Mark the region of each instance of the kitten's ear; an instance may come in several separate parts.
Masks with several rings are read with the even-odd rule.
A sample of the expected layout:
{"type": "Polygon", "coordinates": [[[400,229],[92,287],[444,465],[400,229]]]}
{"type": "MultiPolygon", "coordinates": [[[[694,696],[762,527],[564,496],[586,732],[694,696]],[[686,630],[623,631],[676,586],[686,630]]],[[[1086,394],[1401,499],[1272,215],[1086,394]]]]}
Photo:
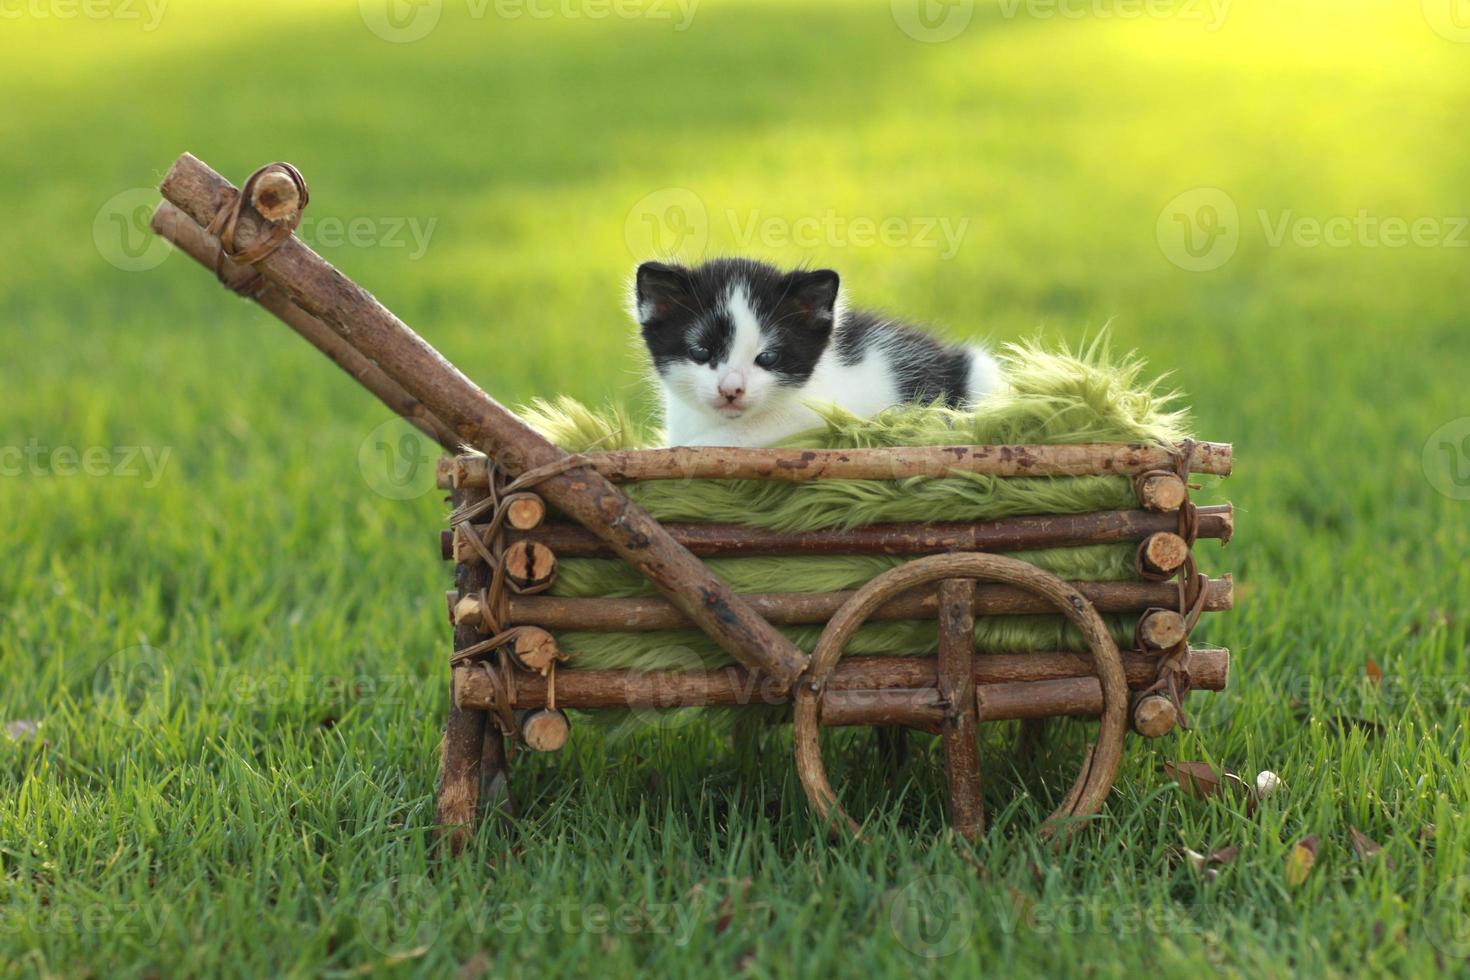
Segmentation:
{"type": "Polygon", "coordinates": [[[790,287],[787,292],[787,302],[793,305],[799,317],[812,326],[831,327],[835,318],[835,308],[840,282],[838,274],[830,268],[812,271],[798,271],[790,274],[790,287]]]}
{"type": "Polygon", "coordinates": [[[664,318],[677,309],[689,306],[690,288],[689,272],[685,267],[657,262],[643,262],[636,271],[634,303],[638,321],[645,325],[664,318]]]}

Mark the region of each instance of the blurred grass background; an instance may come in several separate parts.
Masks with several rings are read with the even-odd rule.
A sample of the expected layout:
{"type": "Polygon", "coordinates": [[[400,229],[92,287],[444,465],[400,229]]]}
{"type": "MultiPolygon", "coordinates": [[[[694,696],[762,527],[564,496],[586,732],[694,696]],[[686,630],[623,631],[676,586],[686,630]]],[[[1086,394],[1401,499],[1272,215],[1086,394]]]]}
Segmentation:
{"type": "Polygon", "coordinates": [[[313,973],[381,969],[424,975],[586,970],[786,974],[822,970],[1128,974],[1464,971],[1467,943],[1464,723],[1470,513],[1449,467],[1470,465],[1470,437],[1467,191],[1470,37],[1447,2],[1044,3],[667,2],[630,8],[541,1],[384,3],[35,1],[0,19],[0,346],[0,672],[0,721],[39,721],[39,739],[0,740],[0,971],[27,974],[313,973]],[[149,251],[149,189],[186,148],[236,180],[275,158],[300,165],[314,191],[305,237],[504,402],[560,393],[650,406],[623,303],[632,264],[650,254],[744,254],[838,268],[855,300],[934,322],[953,337],[1083,339],[1110,323],[1116,347],[1137,349],[1187,393],[1201,436],[1237,444],[1238,540],[1209,566],[1238,574],[1240,607],[1208,636],[1237,651],[1231,691],[1194,702],[1195,732],[1132,748],[1106,819],[1071,846],[1042,851],[1027,834],[1069,775],[1074,745],[1017,774],[997,750],[986,794],[998,826],[974,852],[941,838],[938,761],[927,751],[898,791],[872,776],[868,741],[833,739],[853,810],[875,814],[879,845],[825,845],[806,817],[781,738],[752,760],[687,727],[609,746],[585,729],[561,758],[520,760],[518,783],[529,817],[510,837],[489,830],[471,861],[446,869],[429,860],[444,643],[436,495],[386,490],[369,463],[388,415],[298,339],[179,256],[149,251]],[[1280,772],[1288,789],[1256,812],[1169,791],[1168,758],[1280,772]],[[557,903],[642,909],[638,929],[504,923],[557,903]],[[1290,845],[1309,833],[1323,838],[1317,869],[1298,887],[1283,876],[1290,845]],[[1230,845],[1242,855],[1208,883],[1171,855],[1230,845]],[[1384,244],[1383,220],[1425,221],[1419,243],[1384,244]],[[70,471],[55,448],[102,449],[92,475],[70,471]],[[1355,857],[1349,826],[1383,842],[1390,861],[1355,857]],[[147,447],[162,472],[126,475],[127,447],[147,447]],[[870,245],[852,223],[888,221],[890,241],[870,245]],[[657,909],[688,914],[688,930],[651,926],[657,909]],[[1343,238],[1313,245],[1312,229],[1335,219],[1343,238]]]}

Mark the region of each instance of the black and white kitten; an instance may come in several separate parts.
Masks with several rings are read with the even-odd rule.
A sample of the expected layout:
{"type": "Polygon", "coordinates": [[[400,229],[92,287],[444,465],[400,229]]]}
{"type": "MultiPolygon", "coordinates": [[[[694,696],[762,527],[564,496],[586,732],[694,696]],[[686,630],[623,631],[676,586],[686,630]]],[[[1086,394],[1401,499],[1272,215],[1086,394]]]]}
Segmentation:
{"type": "Polygon", "coordinates": [[[1000,385],[1000,372],[993,358],[980,347],[947,345],[916,329],[874,313],[846,309],[840,298],[838,273],[828,270],[783,272],[763,263],[742,259],[718,259],[690,268],[651,261],[638,266],[633,293],[634,312],[661,384],[669,445],[767,446],[822,423],[813,406],[834,405],[863,418],[900,403],[941,402],[952,407],[967,407],[1000,385]]]}

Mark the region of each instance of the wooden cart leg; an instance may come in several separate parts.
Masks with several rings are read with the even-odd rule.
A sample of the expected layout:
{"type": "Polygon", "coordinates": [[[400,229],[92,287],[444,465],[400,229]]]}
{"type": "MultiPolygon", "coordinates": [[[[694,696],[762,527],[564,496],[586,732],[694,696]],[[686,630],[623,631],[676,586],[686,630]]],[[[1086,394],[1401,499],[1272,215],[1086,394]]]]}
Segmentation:
{"type": "MultiPolygon", "coordinates": [[[[485,798],[483,790],[497,779],[505,786],[508,778],[503,739],[490,723],[488,712],[459,709],[451,681],[449,713],[443,740],[437,806],[437,819],[442,841],[453,855],[457,855],[475,835],[485,798]]],[[[460,563],[454,569],[459,597],[480,591],[489,584],[490,569],[482,563],[460,563]]],[[[454,649],[463,649],[484,639],[476,626],[457,624],[454,629],[454,649]]],[[[467,488],[454,491],[452,501],[455,508],[484,499],[487,491],[467,488]]]]}
{"type": "Polygon", "coordinates": [[[974,841],[983,830],[983,818],[977,736],[977,710],[973,672],[974,638],[973,600],[975,583],[967,579],[946,579],[940,585],[940,633],[938,659],[939,690],[946,707],[941,737],[948,779],[951,823],[962,836],[974,841]]]}

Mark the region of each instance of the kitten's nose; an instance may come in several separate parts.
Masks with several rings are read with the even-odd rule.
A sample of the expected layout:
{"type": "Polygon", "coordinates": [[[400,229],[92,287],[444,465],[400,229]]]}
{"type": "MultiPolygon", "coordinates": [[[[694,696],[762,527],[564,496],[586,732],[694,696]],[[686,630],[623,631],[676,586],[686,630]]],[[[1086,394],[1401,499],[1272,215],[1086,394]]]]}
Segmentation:
{"type": "Polygon", "coordinates": [[[718,389],[719,393],[728,401],[733,402],[743,396],[745,392],[744,377],[738,373],[730,372],[719,382],[718,389]]]}

